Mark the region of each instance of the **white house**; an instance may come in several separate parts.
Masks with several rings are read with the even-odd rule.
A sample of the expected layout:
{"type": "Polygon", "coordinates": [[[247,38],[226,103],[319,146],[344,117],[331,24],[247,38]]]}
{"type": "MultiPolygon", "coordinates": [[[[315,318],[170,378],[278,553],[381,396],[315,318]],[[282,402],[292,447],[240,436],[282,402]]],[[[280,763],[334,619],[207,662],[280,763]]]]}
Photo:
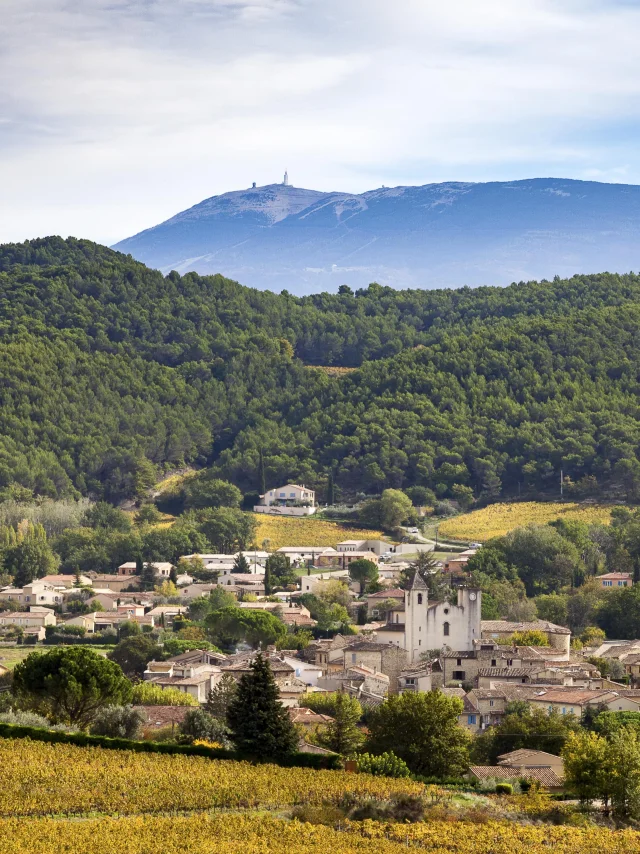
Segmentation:
{"type": "Polygon", "coordinates": [[[22,588],[4,588],[0,593],[0,599],[7,599],[31,607],[32,605],[47,606],[54,606],[62,604],[67,589],[62,585],[55,585],[51,583],[47,583],[42,579],[38,579],[26,585],[22,588]]]}
{"type": "Polygon", "coordinates": [[[308,488],[303,485],[291,484],[286,485],[269,491],[260,497],[260,503],[254,507],[254,512],[299,516],[310,515],[316,513],[315,491],[308,488]]]}
{"type": "Polygon", "coordinates": [[[457,605],[439,601],[429,602],[427,585],[420,574],[416,573],[409,589],[405,591],[404,603],[397,605],[387,613],[387,623],[376,631],[376,642],[391,644],[407,650],[409,662],[418,662],[422,653],[447,646],[455,650],[474,650],[474,640],[481,638],[481,591],[474,588],[459,588],[457,605]]]}

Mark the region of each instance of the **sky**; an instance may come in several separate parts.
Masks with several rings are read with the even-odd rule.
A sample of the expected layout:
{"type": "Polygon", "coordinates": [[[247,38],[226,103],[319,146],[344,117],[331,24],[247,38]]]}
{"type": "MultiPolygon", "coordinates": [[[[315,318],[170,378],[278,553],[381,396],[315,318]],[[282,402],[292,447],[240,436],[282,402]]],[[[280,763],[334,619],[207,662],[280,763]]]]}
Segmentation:
{"type": "Polygon", "coordinates": [[[552,176],[640,184],[640,0],[326,0],[0,0],[0,243],[60,233],[112,244],[220,192],[281,181],[285,167],[294,186],[359,193],[376,187],[455,180],[482,181],[552,176]]]}

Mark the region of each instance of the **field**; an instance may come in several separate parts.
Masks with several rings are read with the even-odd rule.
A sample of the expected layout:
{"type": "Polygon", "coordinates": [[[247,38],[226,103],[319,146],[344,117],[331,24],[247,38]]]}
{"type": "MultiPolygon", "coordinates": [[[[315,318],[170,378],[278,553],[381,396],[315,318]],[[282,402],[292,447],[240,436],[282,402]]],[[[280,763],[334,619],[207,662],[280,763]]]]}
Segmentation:
{"type": "Polygon", "coordinates": [[[368,539],[384,539],[383,532],[367,529],[359,529],[335,522],[325,521],[311,517],[294,517],[274,516],[262,514],[253,514],[257,522],[256,542],[260,548],[265,539],[269,540],[269,550],[273,551],[284,546],[316,546],[335,547],[338,542],[349,539],[363,540],[368,539]]]}
{"type": "Polygon", "coordinates": [[[592,505],[583,505],[571,503],[517,502],[492,504],[482,509],[449,519],[439,525],[439,534],[442,538],[449,537],[460,540],[483,542],[493,537],[502,536],[514,528],[531,524],[543,524],[559,519],[578,520],[590,523],[610,523],[612,506],[592,505]]]}
{"type": "Polygon", "coordinates": [[[0,762],[4,781],[0,794],[0,816],[10,816],[18,812],[25,815],[108,813],[127,814],[172,811],[198,811],[216,808],[277,807],[299,803],[316,803],[337,798],[350,791],[384,798],[395,792],[417,793],[422,787],[413,782],[339,772],[280,767],[175,755],[169,756],[34,742],[24,739],[0,739],[0,762]]]}
{"type": "Polygon", "coordinates": [[[318,771],[180,756],[166,756],[35,742],[25,739],[0,739],[0,760],[4,780],[0,798],[0,834],[4,850],[17,854],[154,854],[305,854],[400,854],[409,847],[437,854],[542,854],[552,849],[559,854],[629,854],[640,851],[640,833],[633,831],[614,832],[601,826],[577,827],[531,824],[550,809],[573,816],[575,807],[555,804],[542,795],[506,798],[450,793],[413,782],[335,771],[318,771]],[[374,797],[378,802],[400,794],[424,797],[428,820],[414,824],[347,820],[330,804],[338,804],[345,796],[360,804],[374,797]],[[291,807],[296,804],[326,805],[320,811],[333,827],[291,820],[291,807]]]}
{"type": "Polygon", "coordinates": [[[26,658],[29,653],[33,651],[34,647],[32,646],[24,646],[9,647],[0,647],[0,664],[11,670],[20,662],[26,658]]]}
{"type": "Polygon", "coordinates": [[[552,850],[557,854],[635,854],[640,850],[640,834],[633,831],[614,832],[602,828],[537,827],[495,822],[476,824],[437,821],[412,825],[385,825],[367,821],[333,828],[284,820],[267,815],[204,815],[106,818],[70,822],[58,818],[0,820],[0,831],[4,850],[19,854],[172,854],[293,854],[393,854],[405,853],[408,847],[434,854],[541,854],[552,850]]]}

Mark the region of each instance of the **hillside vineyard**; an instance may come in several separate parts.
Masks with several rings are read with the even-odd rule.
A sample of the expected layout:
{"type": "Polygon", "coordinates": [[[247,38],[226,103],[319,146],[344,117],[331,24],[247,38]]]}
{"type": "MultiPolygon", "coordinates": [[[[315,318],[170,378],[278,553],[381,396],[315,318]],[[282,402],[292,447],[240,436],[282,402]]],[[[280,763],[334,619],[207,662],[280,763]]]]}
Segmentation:
{"type": "Polygon", "coordinates": [[[330,470],[343,490],[371,492],[423,483],[446,497],[456,483],[472,486],[475,494],[495,498],[523,488],[543,491],[556,487],[561,467],[574,481],[591,474],[603,485],[614,483],[631,497],[640,491],[638,378],[640,374],[640,276],[604,274],[517,284],[504,288],[399,291],[373,284],[361,290],[299,298],[249,289],[220,276],[160,274],[126,256],[85,240],[50,238],[0,247],[0,487],[15,483],[51,497],[87,493],[114,501],[133,495],[141,482],[170,467],[210,465],[245,491],[258,490],[260,449],[269,482],[305,482],[322,491],[330,470]],[[352,367],[355,371],[329,374],[316,366],[352,367]]]}

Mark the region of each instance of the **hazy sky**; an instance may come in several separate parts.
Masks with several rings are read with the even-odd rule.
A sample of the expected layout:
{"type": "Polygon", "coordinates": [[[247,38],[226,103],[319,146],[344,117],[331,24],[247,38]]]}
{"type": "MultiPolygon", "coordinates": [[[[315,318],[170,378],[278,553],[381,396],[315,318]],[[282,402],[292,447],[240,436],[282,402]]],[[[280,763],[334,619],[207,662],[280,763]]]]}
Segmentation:
{"type": "Polygon", "coordinates": [[[640,2],[634,0],[278,0],[0,0],[0,242],[54,234],[85,236],[108,244],[159,222],[209,196],[232,189],[280,181],[286,166],[293,184],[319,189],[359,192],[382,185],[417,184],[447,180],[483,180],[557,176],[640,184],[640,2]]]}

